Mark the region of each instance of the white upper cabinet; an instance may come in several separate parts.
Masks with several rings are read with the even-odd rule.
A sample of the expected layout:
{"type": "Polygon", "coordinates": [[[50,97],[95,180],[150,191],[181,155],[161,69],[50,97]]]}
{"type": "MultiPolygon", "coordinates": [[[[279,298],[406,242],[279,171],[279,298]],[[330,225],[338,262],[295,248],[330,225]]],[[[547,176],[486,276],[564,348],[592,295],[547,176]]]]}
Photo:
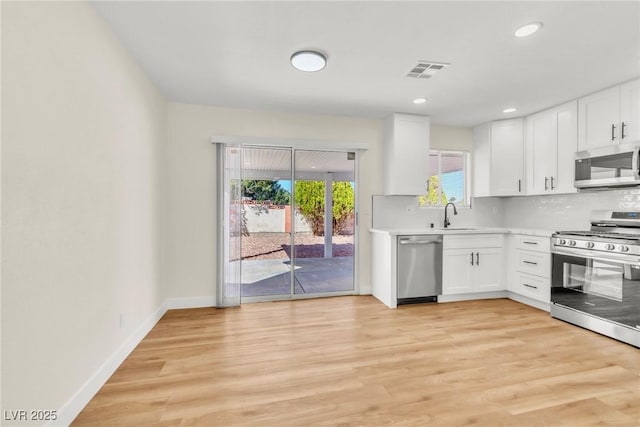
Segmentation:
{"type": "Polygon", "coordinates": [[[522,118],[505,120],[486,123],[473,128],[473,140],[474,146],[473,157],[474,197],[497,196],[509,196],[525,194],[524,171],[524,122],[522,118]]]}
{"type": "Polygon", "coordinates": [[[620,127],[620,137],[622,142],[631,141],[640,141],[640,79],[620,85],[620,127]]]}
{"type": "Polygon", "coordinates": [[[490,124],[486,123],[473,128],[473,142],[474,146],[473,155],[473,197],[483,197],[491,195],[490,182],[491,145],[490,134],[490,124]]]}
{"type": "Polygon", "coordinates": [[[527,194],[545,194],[549,189],[549,177],[555,174],[557,170],[557,161],[553,114],[546,111],[527,117],[526,124],[527,134],[525,142],[526,160],[527,194]]]}
{"type": "Polygon", "coordinates": [[[640,78],[534,114],[528,116],[525,123],[523,118],[495,121],[477,126],[473,129],[474,149],[473,163],[474,197],[554,194],[575,192],[575,152],[623,142],[640,142],[640,78]]]}
{"type": "Polygon", "coordinates": [[[491,195],[500,196],[523,195],[525,190],[524,185],[524,137],[523,133],[524,129],[524,120],[521,118],[515,119],[496,121],[491,123],[491,144],[490,181],[491,195]]]}
{"type": "Polygon", "coordinates": [[[595,93],[579,99],[578,111],[579,115],[578,134],[578,147],[580,151],[622,142],[638,140],[640,136],[640,132],[638,128],[640,124],[640,79],[595,93]]]}
{"type": "Polygon", "coordinates": [[[421,195],[427,193],[427,182],[429,177],[428,164],[430,141],[430,117],[405,114],[393,114],[384,121],[384,135],[383,150],[384,156],[383,165],[384,191],[385,195],[421,195]]]}
{"type": "Polygon", "coordinates": [[[615,137],[620,115],[620,109],[619,87],[615,87],[584,97],[579,100],[579,127],[578,131],[579,143],[579,151],[585,150],[616,142],[615,137]]]}
{"type": "Polygon", "coordinates": [[[562,105],[553,109],[557,126],[556,130],[557,146],[557,170],[551,190],[557,193],[572,193],[577,191],[574,185],[575,175],[575,154],[577,150],[578,134],[577,126],[578,116],[578,104],[576,100],[562,105]]]}
{"type": "Polygon", "coordinates": [[[573,101],[562,105],[527,117],[525,147],[527,194],[571,193],[576,191],[574,184],[575,153],[577,149],[577,102],[573,101]]]}

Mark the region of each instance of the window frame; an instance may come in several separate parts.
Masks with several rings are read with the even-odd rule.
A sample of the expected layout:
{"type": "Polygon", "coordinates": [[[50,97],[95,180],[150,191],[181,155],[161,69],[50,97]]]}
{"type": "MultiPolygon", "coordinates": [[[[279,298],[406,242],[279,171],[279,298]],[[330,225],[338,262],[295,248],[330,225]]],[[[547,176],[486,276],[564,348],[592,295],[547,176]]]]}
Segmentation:
{"type": "MultiPolygon", "coordinates": [[[[439,180],[437,199],[437,204],[433,205],[421,204],[419,203],[419,207],[424,208],[441,208],[445,206],[441,203],[442,196],[442,154],[458,154],[462,155],[463,161],[463,193],[462,200],[457,200],[453,203],[458,207],[471,207],[471,183],[470,179],[471,151],[463,150],[433,149],[429,149],[429,157],[433,154],[437,154],[437,171],[429,171],[429,179],[437,173],[439,180]]],[[[428,184],[426,197],[428,196],[428,184]]]]}

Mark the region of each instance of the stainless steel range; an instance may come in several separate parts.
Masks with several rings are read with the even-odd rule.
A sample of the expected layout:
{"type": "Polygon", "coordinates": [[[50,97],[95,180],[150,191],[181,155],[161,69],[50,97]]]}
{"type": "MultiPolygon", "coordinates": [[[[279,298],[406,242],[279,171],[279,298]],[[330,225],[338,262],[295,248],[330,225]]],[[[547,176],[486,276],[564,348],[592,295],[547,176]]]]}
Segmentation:
{"type": "Polygon", "coordinates": [[[640,211],[592,211],[591,229],[587,231],[562,231],[554,234],[552,238],[551,316],[603,334],[640,348],[640,211]]]}

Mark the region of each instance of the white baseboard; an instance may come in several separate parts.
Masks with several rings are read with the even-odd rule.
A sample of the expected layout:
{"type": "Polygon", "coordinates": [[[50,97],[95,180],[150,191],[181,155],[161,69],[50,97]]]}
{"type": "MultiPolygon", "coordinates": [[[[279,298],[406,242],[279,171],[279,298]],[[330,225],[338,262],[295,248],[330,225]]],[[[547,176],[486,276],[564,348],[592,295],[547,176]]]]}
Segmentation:
{"type": "Polygon", "coordinates": [[[542,310],[549,312],[550,308],[549,303],[545,303],[519,294],[509,291],[496,291],[492,292],[474,293],[451,295],[442,295],[438,296],[438,302],[440,303],[464,301],[484,299],[507,298],[533,307],[542,310]]]}
{"type": "Polygon", "coordinates": [[[211,307],[215,307],[216,303],[216,299],[215,296],[202,296],[200,297],[194,297],[172,298],[168,298],[165,302],[167,310],[176,309],[198,308],[211,307]]]}
{"type": "Polygon", "coordinates": [[[140,325],[129,337],[80,388],[58,411],[58,417],[56,421],[52,421],[46,424],[48,426],[68,426],[77,416],[87,404],[102,387],[110,377],[135,348],[157,323],[167,310],[167,303],[166,301],[161,304],[159,308],[140,325]]]}
{"type": "Polygon", "coordinates": [[[486,299],[507,298],[508,296],[507,291],[494,291],[490,292],[470,293],[463,294],[445,295],[438,295],[438,303],[465,301],[473,300],[486,299]]]}
{"type": "Polygon", "coordinates": [[[550,304],[533,299],[513,292],[508,292],[508,298],[513,300],[539,309],[548,312],[550,311],[550,304]]]}
{"type": "Polygon", "coordinates": [[[164,301],[157,310],[134,331],[126,340],[80,388],[58,411],[58,419],[44,425],[50,426],[68,426],[102,387],[116,370],[163,316],[167,310],[176,309],[211,307],[215,307],[215,296],[204,296],[200,297],[169,298],[164,301]]]}

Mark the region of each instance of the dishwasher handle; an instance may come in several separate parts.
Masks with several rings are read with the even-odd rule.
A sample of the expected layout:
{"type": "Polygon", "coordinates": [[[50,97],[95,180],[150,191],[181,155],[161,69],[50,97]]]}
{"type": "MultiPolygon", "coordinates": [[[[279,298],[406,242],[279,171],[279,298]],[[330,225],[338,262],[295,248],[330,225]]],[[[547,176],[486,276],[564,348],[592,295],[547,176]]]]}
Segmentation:
{"type": "Polygon", "coordinates": [[[401,245],[421,245],[436,244],[443,243],[439,240],[414,240],[404,239],[399,241],[400,246],[401,245]]]}

